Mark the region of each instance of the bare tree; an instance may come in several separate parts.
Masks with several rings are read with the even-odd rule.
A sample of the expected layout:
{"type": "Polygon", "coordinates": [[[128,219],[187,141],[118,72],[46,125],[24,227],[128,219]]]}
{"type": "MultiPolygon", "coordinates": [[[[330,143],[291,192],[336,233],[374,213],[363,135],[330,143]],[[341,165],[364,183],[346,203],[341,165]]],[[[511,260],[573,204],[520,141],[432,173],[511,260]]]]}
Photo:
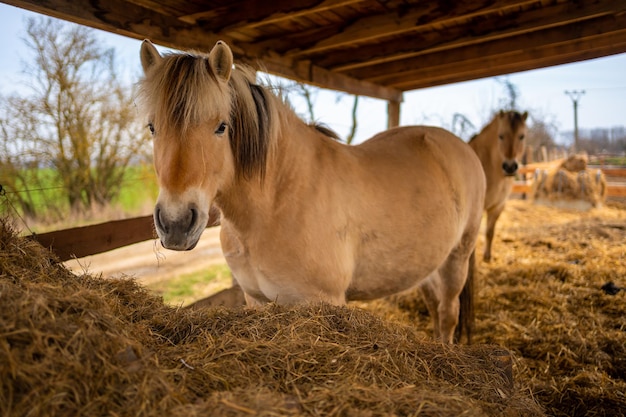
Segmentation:
{"type": "Polygon", "coordinates": [[[557,147],[555,139],[558,129],[554,120],[550,120],[550,118],[538,110],[533,110],[531,113],[532,123],[529,125],[526,142],[527,150],[533,153],[532,158],[534,160],[541,160],[541,148],[544,147],[547,149],[553,149],[557,147]]]}
{"type": "Polygon", "coordinates": [[[22,115],[16,112],[16,109],[25,107],[19,98],[14,97],[0,103],[0,114],[5,115],[0,121],[0,133],[2,140],[0,144],[0,184],[5,192],[11,193],[9,197],[13,204],[17,205],[26,217],[34,218],[36,214],[35,202],[32,193],[28,188],[29,185],[38,184],[38,178],[36,174],[36,169],[31,169],[33,162],[35,150],[31,148],[31,144],[20,140],[29,130],[29,126],[25,123],[29,117],[29,113],[22,115]]]}
{"type": "MultiPolygon", "coordinates": [[[[320,90],[305,83],[295,82],[284,83],[280,83],[277,87],[280,94],[293,106],[290,95],[294,94],[300,97],[305,103],[307,114],[300,116],[302,117],[310,122],[315,122],[315,107],[318,90],[320,90]]],[[[348,144],[352,144],[358,127],[358,122],[357,113],[359,100],[359,96],[355,94],[351,110],[351,123],[349,131],[344,141],[348,144]]],[[[340,103],[345,95],[341,93],[337,93],[335,102],[340,103]]]]}
{"type": "Polygon", "coordinates": [[[351,127],[346,138],[346,142],[348,145],[352,144],[354,138],[356,134],[358,124],[357,113],[358,108],[359,96],[355,94],[352,107],[351,114],[351,127]]]}
{"type": "Polygon", "coordinates": [[[499,83],[504,87],[504,97],[500,99],[500,109],[505,110],[517,110],[517,103],[520,95],[519,88],[513,83],[512,83],[508,77],[497,77],[496,80],[499,83]]]}
{"type": "Polygon", "coordinates": [[[474,124],[464,115],[460,113],[454,113],[452,120],[452,124],[451,131],[460,137],[465,139],[471,131],[475,130],[474,124]]]}
{"type": "Polygon", "coordinates": [[[308,114],[308,118],[311,122],[315,120],[314,106],[315,102],[316,92],[313,87],[303,83],[299,82],[294,82],[294,89],[296,90],[297,94],[301,95],[304,100],[307,107],[308,114]]]}
{"type": "Polygon", "coordinates": [[[119,80],[115,71],[114,50],[101,47],[94,31],[85,27],[63,24],[55,19],[28,19],[25,42],[33,57],[33,62],[27,65],[26,72],[30,75],[29,94],[20,99],[14,97],[7,99],[15,111],[10,115],[0,115],[2,140],[13,160],[0,156],[4,163],[11,162],[13,169],[24,169],[26,158],[39,167],[51,167],[56,174],[70,208],[80,212],[107,204],[118,195],[125,170],[147,142],[147,135],[137,119],[131,89],[119,80]],[[7,144],[18,139],[26,152],[16,152],[7,144]]]}

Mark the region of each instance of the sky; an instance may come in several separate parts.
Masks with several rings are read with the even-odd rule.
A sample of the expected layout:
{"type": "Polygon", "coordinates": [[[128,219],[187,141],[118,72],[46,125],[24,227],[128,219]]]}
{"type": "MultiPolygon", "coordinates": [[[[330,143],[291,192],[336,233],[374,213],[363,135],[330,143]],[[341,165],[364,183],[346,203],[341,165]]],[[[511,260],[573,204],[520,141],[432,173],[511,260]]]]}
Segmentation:
{"type": "MultiPolygon", "coordinates": [[[[626,125],[626,53],[602,58],[564,65],[436,87],[405,92],[401,110],[401,125],[424,124],[451,128],[454,114],[459,113],[467,117],[475,127],[473,133],[477,133],[490,119],[506,96],[503,84],[505,79],[517,87],[519,92],[518,108],[529,112],[532,121],[533,115],[556,126],[559,133],[557,141],[566,142],[564,133],[574,131],[574,113],[572,100],[564,91],[584,90],[585,94],[579,99],[578,112],[579,129],[606,128],[626,125]]],[[[22,71],[23,63],[29,56],[23,41],[27,17],[42,16],[0,2],[0,94],[5,95],[17,91],[24,82],[22,71]]],[[[321,89],[315,96],[315,119],[338,132],[343,138],[350,129],[352,97],[338,92],[321,89]]],[[[140,41],[96,30],[105,47],[116,49],[116,59],[121,72],[134,82],[141,74],[139,55],[140,41]]],[[[387,105],[385,101],[364,97],[359,100],[358,113],[358,127],[355,142],[361,142],[387,127],[387,105]]],[[[294,105],[299,113],[306,114],[305,106],[296,100],[294,105]]]]}

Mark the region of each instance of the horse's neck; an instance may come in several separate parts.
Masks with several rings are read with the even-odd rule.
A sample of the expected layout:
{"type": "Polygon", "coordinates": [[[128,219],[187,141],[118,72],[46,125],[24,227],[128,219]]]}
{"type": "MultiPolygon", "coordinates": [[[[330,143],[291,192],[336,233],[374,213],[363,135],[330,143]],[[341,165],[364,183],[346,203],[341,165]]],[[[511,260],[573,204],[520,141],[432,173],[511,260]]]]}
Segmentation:
{"type": "Polygon", "coordinates": [[[488,125],[483,128],[476,138],[477,142],[475,149],[479,149],[478,155],[483,165],[495,166],[496,168],[500,169],[502,165],[502,156],[500,153],[498,142],[500,140],[498,137],[498,119],[494,118],[488,125]]]}
{"type": "Polygon", "coordinates": [[[279,133],[269,147],[267,158],[267,168],[263,180],[257,177],[248,179],[236,178],[224,191],[219,197],[217,202],[225,217],[238,227],[244,229],[248,227],[255,221],[274,217],[277,207],[285,203],[285,199],[293,198],[296,192],[304,182],[310,185],[311,181],[315,181],[315,172],[320,168],[316,166],[317,160],[316,155],[319,151],[320,141],[324,141],[315,130],[308,126],[294,114],[283,112],[275,122],[280,123],[279,133]]]}

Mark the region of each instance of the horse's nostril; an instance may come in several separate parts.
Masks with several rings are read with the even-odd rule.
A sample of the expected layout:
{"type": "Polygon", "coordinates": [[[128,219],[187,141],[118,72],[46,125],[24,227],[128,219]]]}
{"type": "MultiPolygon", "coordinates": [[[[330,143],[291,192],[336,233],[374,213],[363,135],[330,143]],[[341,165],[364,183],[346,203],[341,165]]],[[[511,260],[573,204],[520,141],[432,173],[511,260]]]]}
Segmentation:
{"type": "Polygon", "coordinates": [[[165,226],[165,222],[163,220],[161,216],[162,212],[160,208],[156,206],[155,211],[154,219],[157,227],[157,228],[167,233],[169,229],[165,226]]]}
{"type": "Polygon", "coordinates": [[[188,226],[188,230],[191,230],[194,226],[197,220],[198,216],[197,211],[195,208],[191,208],[190,211],[191,211],[190,222],[188,226]]]}

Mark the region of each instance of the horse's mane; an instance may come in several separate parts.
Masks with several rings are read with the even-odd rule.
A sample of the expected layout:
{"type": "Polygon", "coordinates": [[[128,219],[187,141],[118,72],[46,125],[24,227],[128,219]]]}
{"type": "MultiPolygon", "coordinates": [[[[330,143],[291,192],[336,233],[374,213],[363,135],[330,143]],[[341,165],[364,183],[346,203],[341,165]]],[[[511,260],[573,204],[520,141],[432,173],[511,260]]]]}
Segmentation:
{"type": "Polygon", "coordinates": [[[232,71],[228,84],[222,81],[209,65],[208,54],[195,53],[167,53],[156,70],[150,71],[140,85],[140,98],[147,109],[157,130],[166,129],[175,130],[180,138],[184,137],[189,129],[208,119],[222,120],[228,124],[230,131],[230,142],[233,153],[237,175],[248,179],[256,175],[263,179],[265,172],[267,155],[271,140],[277,134],[278,124],[273,122],[277,117],[277,98],[263,87],[256,84],[254,71],[247,66],[239,65],[232,71]]]}
{"type": "Polygon", "coordinates": [[[308,124],[310,125],[308,126],[312,127],[319,132],[326,136],[338,141],[342,141],[340,137],[336,132],[326,125],[322,123],[317,122],[313,122],[308,124]]]}

